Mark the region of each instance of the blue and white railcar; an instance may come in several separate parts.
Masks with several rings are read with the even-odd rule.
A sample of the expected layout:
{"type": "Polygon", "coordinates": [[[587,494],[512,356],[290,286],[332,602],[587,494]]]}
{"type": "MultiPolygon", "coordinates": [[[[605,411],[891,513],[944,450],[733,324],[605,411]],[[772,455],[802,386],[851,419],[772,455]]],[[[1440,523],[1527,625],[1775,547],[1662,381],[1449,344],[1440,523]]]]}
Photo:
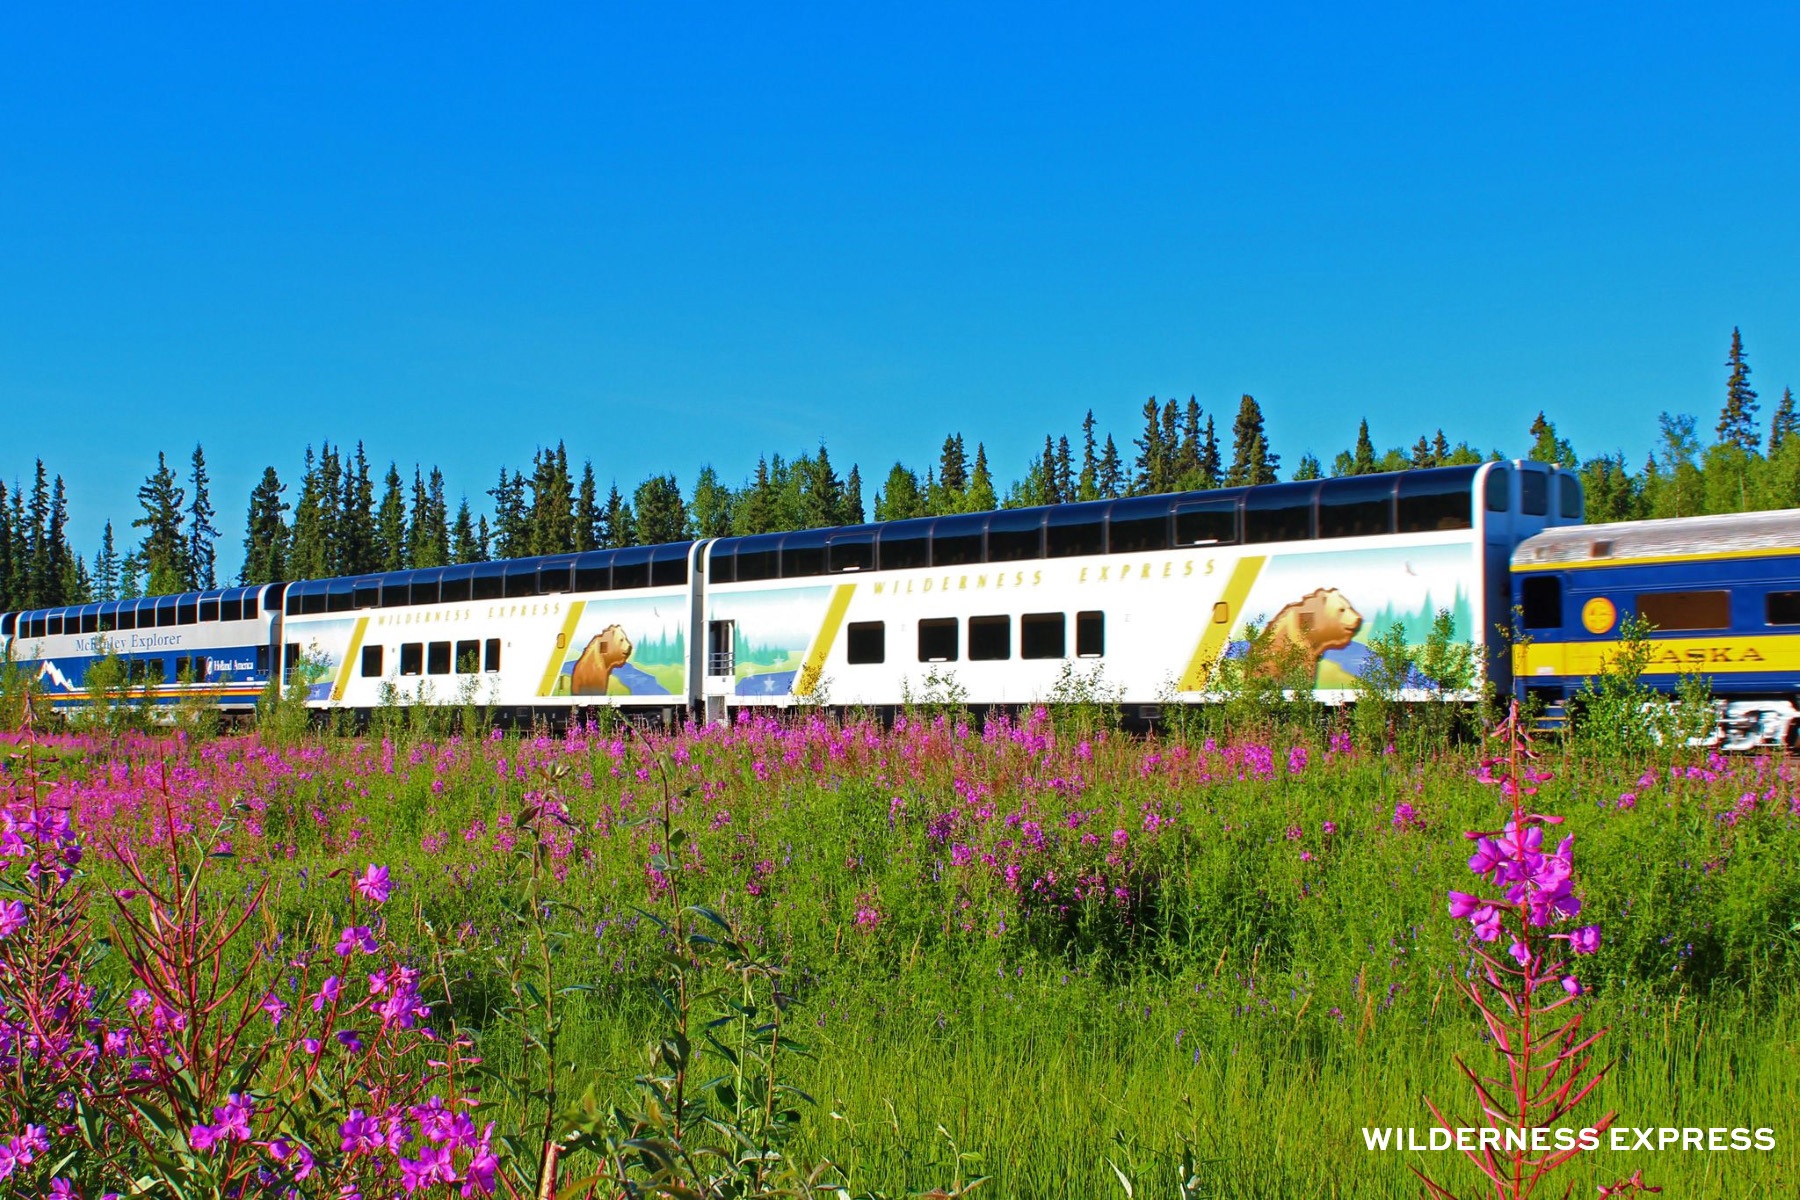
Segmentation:
{"type": "Polygon", "coordinates": [[[1399,624],[1412,644],[1423,643],[1439,610],[1452,613],[1456,640],[1477,646],[1482,667],[1504,687],[1509,669],[1495,633],[1510,604],[1506,567],[1513,547],[1534,532],[1583,518],[1579,479],[1551,465],[1517,461],[1032,508],[723,539],[706,546],[703,604],[707,653],[701,689],[708,718],[723,719],[730,708],[812,702],[889,707],[939,690],[981,705],[1017,705],[1050,698],[1071,680],[1138,706],[1205,700],[1219,659],[1245,652],[1253,626],[1307,672],[1321,701],[1353,699],[1370,658],[1368,640],[1399,624]]]}
{"type": "Polygon", "coordinates": [[[688,542],[442,567],[295,583],[285,597],[283,678],[304,680],[310,708],[362,712],[394,704],[473,704],[493,707],[502,720],[563,719],[574,709],[607,706],[674,716],[689,706],[696,543],[688,542]]]}
{"type": "Polygon", "coordinates": [[[1520,699],[1536,695],[1552,713],[1560,710],[1620,651],[1622,626],[1635,616],[1651,627],[1645,684],[1671,693],[1685,673],[1707,679],[1722,717],[1714,740],[1731,748],[1800,746],[1800,509],[1596,525],[1546,531],[1521,543],[1513,554],[1513,579],[1526,641],[1516,650],[1515,686],[1520,699]]]}
{"type": "Polygon", "coordinates": [[[187,697],[213,702],[225,713],[249,713],[270,679],[283,584],[223,589],[10,613],[5,653],[36,682],[55,710],[66,711],[94,700],[89,682],[92,666],[111,653],[125,663],[127,695],[166,710],[187,697]]]}

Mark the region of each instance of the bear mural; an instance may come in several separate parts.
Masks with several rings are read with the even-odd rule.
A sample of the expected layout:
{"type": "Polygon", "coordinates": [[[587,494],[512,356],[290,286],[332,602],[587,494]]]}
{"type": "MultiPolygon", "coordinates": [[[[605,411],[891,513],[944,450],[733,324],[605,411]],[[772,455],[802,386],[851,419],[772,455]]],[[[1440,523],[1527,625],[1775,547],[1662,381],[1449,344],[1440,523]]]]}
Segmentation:
{"type": "Polygon", "coordinates": [[[612,624],[591,639],[574,666],[570,682],[570,693],[576,695],[606,695],[614,671],[626,663],[633,651],[633,643],[621,625],[612,624]]]}
{"type": "Polygon", "coordinates": [[[1349,647],[1362,625],[1362,617],[1341,592],[1334,588],[1319,588],[1281,609],[1262,631],[1259,648],[1263,651],[1258,669],[1260,675],[1275,676],[1291,665],[1297,665],[1310,678],[1316,678],[1319,663],[1326,653],[1349,647]]]}

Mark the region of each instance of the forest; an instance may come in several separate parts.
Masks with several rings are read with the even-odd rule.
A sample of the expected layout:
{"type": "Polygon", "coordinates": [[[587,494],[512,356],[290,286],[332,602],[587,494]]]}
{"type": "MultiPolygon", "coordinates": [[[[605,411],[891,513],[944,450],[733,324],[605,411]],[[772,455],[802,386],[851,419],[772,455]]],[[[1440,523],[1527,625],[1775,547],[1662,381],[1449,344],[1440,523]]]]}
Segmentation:
{"type": "MultiPolygon", "coordinates": [[[[362,444],[306,447],[296,485],[269,464],[247,499],[239,584],[328,577],[564,552],[1044,504],[1454,465],[1517,456],[1576,469],[1584,482],[1590,523],[1800,507],[1800,423],[1789,386],[1764,423],[1739,330],[1733,329],[1720,410],[1708,444],[1694,415],[1658,413],[1655,450],[1635,468],[1620,452],[1582,457],[1541,410],[1517,447],[1479,449],[1462,440],[1452,445],[1441,428],[1406,445],[1377,450],[1363,418],[1353,444],[1326,463],[1308,452],[1285,474],[1265,435],[1263,411],[1252,395],[1242,395],[1223,441],[1218,416],[1196,400],[1149,397],[1128,459],[1111,433],[1100,432],[1091,409],[1074,435],[1046,433],[1041,447],[1018,455],[1029,463],[1021,478],[997,482],[985,443],[970,451],[960,431],[946,435],[937,461],[923,469],[895,461],[867,503],[859,465],[841,476],[826,447],[760,457],[750,478],[732,487],[709,465],[701,466],[686,489],[674,473],[651,474],[626,494],[611,480],[603,497],[591,458],[576,471],[565,443],[538,450],[528,471],[506,465],[475,503],[462,491],[453,512],[443,471],[414,463],[409,478],[393,460],[380,473],[362,444]]],[[[30,481],[0,482],[0,610],[26,609],[218,587],[219,527],[203,445],[196,445],[183,471],[162,454],[138,491],[140,510],[122,530],[107,520],[91,555],[72,545],[65,482],[37,458],[30,481]]]]}

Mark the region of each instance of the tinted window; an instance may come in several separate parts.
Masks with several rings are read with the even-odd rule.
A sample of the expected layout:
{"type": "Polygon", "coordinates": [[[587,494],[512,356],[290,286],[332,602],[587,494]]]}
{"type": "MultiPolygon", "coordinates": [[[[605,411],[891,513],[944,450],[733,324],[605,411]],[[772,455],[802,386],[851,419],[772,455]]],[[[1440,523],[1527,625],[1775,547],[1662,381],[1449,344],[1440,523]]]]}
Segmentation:
{"type": "Polygon", "coordinates": [[[46,636],[60,636],[63,632],[63,617],[58,614],[46,618],[46,636]]]}
{"type": "Polygon", "coordinates": [[[986,513],[939,518],[932,530],[931,565],[935,567],[978,564],[983,561],[983,548],[986,513]]]}
{"type": "Polygon", "coordinates": [[[1234,495],[1228,498],[1178,502],[1174,514],[1174,544],[1178,546],[1220,544],[1232,544],[1238,540],[1238,498],[1234,495]]]}
{"type": "Polygon", "coordinates": [[[1065,657],[1065,617],[1063,613],[1047,613],[1025,614],[1021,617],[1020,655],[1025,659],[1059,659],[1065,657]]]}
{"type": "Polygon", "coordinates": [[[242,619],[242,605],[239,599],[228,598],[221,601],[220,608],[220,621],[236,621],[242,619]]]}
{"type": "Polygon", "coordinates": [[[971,661],[992,661],[1009,659],[1011,655],[1011,617],[1003,615],[973,617],[969,618],[969,657],[971,661]]]}
{"type": "Polygon", "coordinates": [[[958,661],[958,621],[952,618],[920,620],[918,628],[918,660],[923,662],[958,661]]]}
{"type": "Polygon", "coordinates": [[[115,628],[121,631],[135,630],[137,626],[134,602],[125,602],[115,614],[115,628]]]}
{"type": "Polygon", "coordinates": [[[1318,497],[1318,537],[1329,538],[1387,535],[1394,531],[1394,480],[1390,477],[1351,477],[1323,482],[1318,497]]]}
{"type": "Polygon", "coordinates": [[[472,585],[472,596],[474,601],[490,601],[504,597],[504,565],[499,563],[485,563],[476,565],[472,585]]]}
{"type": "Polygon", "coordinates": [[[469,601],[471,597],[473,572],[471,567],[465,565],[444,569],[440,589],[440,603],[464,603],[469,601]]]}
{"type": "Polygon", "coordinates": [[[883,622],[857,622],[847,625],[847,662],[853,665],[881,663],[885,661],[885,627],[883,622]]]}
{"type": "Polygon", "coordinates": [[[578,592],[592,592],[609,590],[611,585],[611,554],[606,552],[589,552],[576,559],[573,574],[573,589],[578,592]]]}
{"type": "Polygon", "coordinates": [[[1271,484],[1245,492],[1243,514],[1243,540],[1248,543],[1260,543],[1309,539],[1313,534],[1313,507],[1318,485],[1311,483],[1295,484],[1271,484]]]}
{"type": "Polygon", "coordinates": [[[1539,516],[1548,515],[1548,476],[1542,472],[1526,470],[1520,472],[1520,511],[1526,515],[1539,516]]]}
{"type": "Polygon", "coordinates": [[[204,622],[215,622],[220,620],[220,603],[217,598],[204,599],[199,602],[199,621],[204,622]]]}
{"type": "Polygon", "coordinates": [[[530,562],[512,562],[505,565],[504,586],[504,595],[506,599],[529,598],[538,594],[539,581],[537,564],[530,562]]]}
{"type": "Polygon", "coordinates": [[[433,675],[442,675],[451,673],[452,645],[449,641],[435,641],[428,644],[427,659],[427,673],[433,675]]]}
{"type": "Polygon", "coordinates": [[[1105,553],[1106,539],[1105,520],[1108,503],[1099,503],[1055,508],[1047,514],[1045,534],[1046,555],[1050,557],[1070,557],[1105,553]]]}
{"type": "Polygon", "coordinates": [[[326,585],[327,593],[327,612],[344,612],[352,609],[354,598],[354,582],[347,579],[329,581],[326,585]]]}
{"type": "Polygon", "coordinates": [[[736,554],[736,578],[738,582],[757,581],[779,577],[779,537],[775,535],[760,535],[753,538],[746,538],[739,544],[736,554]]]}
{"type": "Polygon", "coordinates": [[[852,533],[836,534],[829,539],[827,550],[827,568],[829,572],[836,573],[872,569],[874,562],[874,532],[865,530],[852,533]]]}
{"type": "Polygon", "coordinates": [[[484,646],[484,661],[483,670],[489,672],[496,672],[500,670],[501,656],[501,640],[496,638],[486,639],[484,646]]]}
{"type": "Polygon", "coordinates": [[[1766,620],[1769,625],[1789,625],[1800,624],[1800,592],[1770,592],[1766,598],[1766,620]]]}
{"type": "Polygon", "coordinates": [[[379,607],[381,598],[381,580],[376,577],[366,577],[353,582],[352,607],[359,610],[379,607]]]}
{"type": "Polygon", "coordinates": [[[1533,575],[1525,578],[1521,586],[1522,621],[1526,629],[1559,628],[1562,624],[1561,580],[1555,576],[1533,575]]]}
{"type": "Polygon", "coordinates": [[[81,632],[85,634],[95,633],[99,631],[99,616],[97,608],[83,612],[81,619],[81,632]]]}
{"type": "Polygon", "coordinates": [[[880,569],[886,570],[922,568],[930,565],[930,533],[933,522],[929,519],[913,519],[886,526],[879,531],[877,547],[877,561],[880,569]]]}
{"type": "Polygon", "coordinates": [[[1105,654],[1105,626],[1104,611],[1084,611],[1076,614],[1076,652],[1078,657],[1099,657],[1105,654]]]}
{"type": "Polygon", "coordinates": [[[708,575],[713,582],[726,583],[734,582],[736,578],[735,542],[730,544],[719,543],[710,548],[708,552],[708,575]]]}
{"type": "Polygon", "coordinates": [[[1170,546],[1170,525],[1169,502],[1164,496],[1137,500],[1121,500],[1113,504],[1108,515],[1108,546],[1111,553],[1129,553],[1164,550],[1170,546]]]}
{"type": "MultiPolygon", "coordinates": [[[[157,601],[157,627],[163,627],[174,626],[177,622],[177,604],[172,598],[157,601]]],[[[320,595],[318,600],[323,601],[324,597],[320,595]]]]}
{"type": "Polygon", "coordinates": [[[327,599],[323,585],[315,583],[308,585],[304,588],[300,597],[300,612],[304,615],[317,615],[325,612],[327,599]]]}
{"type": "Polygon", "coordinates": [[[614,552],[612,570],[612,585],[614,590],[643,588],[650,585],[650,550],[644,547],[622,548],[614,552]]]}
{"type": "Polygon", "coordinates": [[[1580,521],[1583,515],[1583,507],[1581,489],[1578,479],[1571,475],[1563,474],[1558,476],[1559,496],[1560,500],[1559,509],[1562,518],[1574,521],[1580,521]]]}
{"type": "MultiPolygon", "coordinates": [[[[253,619],[258,615],[259,609],[258,595],[254,593],[246,593],[243,598],[243,619],[253,619]]],[[[272,595],[271,602],[278,605],[278,599],[272,595]]]]}
{"type": "Polygon", "coordinates": [[[383,655],[384,647],[380,645],[366,645],[362,648],[360,672],[363,678],[380,678],[383,673],[383,655]]]}
{"type": "Polygon", "coordinates": [[[538,586],[539,594],[556,594],[569,591],[571,586],[573,559],[564,558],[540,564],[538,568],[538,586]]]}
{"type": "Polygon", "coordinates": [[[1490,470],[1485,483],[1485,505],[1488,511],[1501,512],[1508,511],[1510,506],[1510,472],[1504,468],[1496,466],[1490,470]]]}
{"type": "Polygon", "coordinates": [[[1641,593],[1636,598],[1637,614],[1658,630],[1716,630],[1729,628],[1729,593],[1723,590],[1641,593]]]}
{"type": "Polygon", "coordinates": [[[454,659],[455,671],[460,674],[475,673],[480,671],[481,653],[480,641],[474,640],[464,640],[456,642],[454,659]]]}
{"type": "Polygon", "coordinates": [[[986,533],[987,540],[986,555],[988,562],[1019,561],[1043,557],[1043,511],[1029,510],[994,513],[989,520],[986,533]]]}
{"type": "Polygon", "coordinates": [[[404,676],[416,676],[423,673],[423,643],[403,643],[400,648],[400,674],[404,676]]]}
{"type": "Polygon", "coordinates": [[[1473,527],[1472,504],[1472,478],[1475,468],[1407,472],[1398,476],[1397,529],[1399,533],[1412,533],[1469,529],[1473,527]]]}
{"type": "Polygon", "coordinates": [[[817,576],[825,573],[825,535],[821,530],[791,532],[783,538],[781,548],[781,576],[787,578],[817,576]]]}
{"type": "Polygon", "coordinates": [[[414,572],[409,587],[410,602],[414,605],[430,605],[439,603],[441,598],[441,570],[433,568],[414,572]]]}
{"type": "Polygon", "coordinates": [[[680,586],[688,583],[688,554],[689,548],[687,544],[661,546],[652,552],[650,585],[655,587],[680,586]]]}
{"type": "MultiPolygon", "coordinates": [[[[109,604],[102,607],[98,619],[98,632],[104,633],[113,632],[116,627],[116,609],[114,605],[109,604]]],[[[11,626],[11,617],[0,619],[0,636],[10,632],[11,626]]]]}
{"type": "MultiPolygon", "coordinates": [[[[382,580],[380,594],[380,603],[383,608],[400,607],[409,603],[411,572],[404,572],[388,575],[382,580]]],[[[496,597],[500,594],[496,589],[496,597]]]]}

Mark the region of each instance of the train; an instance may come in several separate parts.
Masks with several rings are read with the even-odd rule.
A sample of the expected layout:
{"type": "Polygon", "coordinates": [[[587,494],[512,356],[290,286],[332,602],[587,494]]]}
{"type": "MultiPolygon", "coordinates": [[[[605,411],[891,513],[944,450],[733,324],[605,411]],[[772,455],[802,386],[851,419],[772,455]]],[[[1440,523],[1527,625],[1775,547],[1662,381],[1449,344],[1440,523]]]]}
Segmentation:
{"type": "MultiPolygon", "coordinates": [[[[362,719],[383,705],[480,704],[503,722],[560,724],[602,707],[647,720],[729,722],[738,710],[814,705],[885,712],[937,696],[981,708],[1023,706],[1071,695],[1104,695],[1138,718],[1217,698],[1219,664],[1271,645],[1324,704],[1353,703],[1376,656],[1370,642],[1398,625],[1413,646],[1445,622],[1476,668],[1449,699],[1472,699],[1484,682],[1555,709],[1571,701],[1635,614],[1657,625],[1649,682],[1664,687],[1698,666],[1711,674],[1730,744],[1794,745],[1800,726],[1800,517],[1795,511],[1587,526],[1579,476],[1554,464],[1512,461],[1029,507],[261,585],[0,615],[0,653],[34,677],[58,709],[89,703],[89,669],[114,653],[149,704],[213,703],[226,715],[248,713],[267,687],[302,689],[309,708],[362,719]]],[[[1444,698],[1442,684],[1412,673],[1400,688],[1402,699],[1444,698]]]]}

